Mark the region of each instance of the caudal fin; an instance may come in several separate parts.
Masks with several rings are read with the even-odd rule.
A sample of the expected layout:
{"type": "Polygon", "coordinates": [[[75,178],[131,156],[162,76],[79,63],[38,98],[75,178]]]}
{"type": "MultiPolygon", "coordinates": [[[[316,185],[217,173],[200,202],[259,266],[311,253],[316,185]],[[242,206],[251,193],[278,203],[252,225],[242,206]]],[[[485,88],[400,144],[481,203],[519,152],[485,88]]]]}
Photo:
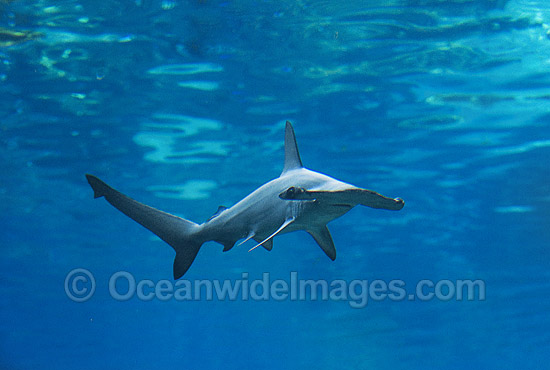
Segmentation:
{"type": "Polygon", "coordinates": [[[94,199],[96,199],[103,196],[107,193],[109,189],[111,189],[109,186],[98,178],[92,175],[86,174],[86,177],[88,182],[92,188],[94,192],[94,199]]]}
{"type": "Polygon", "coordinates": [[[204,241],[199,234],[200,226],[195,223],[156,209],[136,201],[114,189],[95,176],[87,174],[85,175],[94,192],[94,198],[105,197],[108,202],[120,211],[154,233],[175,249],[176,255],[173,266],[174,279],[178,279],[184,275],[191,265],[204,241]]]}
{"type": "Polygon", "coordinates": [[[180,278],[187,272],[194,260],[202,244],[187,243],[189,244],[180,246],[182,247],[176,250],[176,256],[174,260],[173,269],[173,275],[175,280],[180,278]]]}

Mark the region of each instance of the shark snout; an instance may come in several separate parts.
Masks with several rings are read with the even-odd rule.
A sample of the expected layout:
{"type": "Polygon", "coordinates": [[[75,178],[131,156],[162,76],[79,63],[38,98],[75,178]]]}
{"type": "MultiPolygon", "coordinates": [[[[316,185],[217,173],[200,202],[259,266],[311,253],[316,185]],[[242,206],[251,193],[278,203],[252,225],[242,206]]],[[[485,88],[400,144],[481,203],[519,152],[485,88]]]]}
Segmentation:
{"type": "Polygon", "coordinates": [[[405,201],[401,198],[397,197],[399,198],[394,198],[394,200],[396,203],[396,210],[399,210],[403,208],[405,204],[405,201]]]}

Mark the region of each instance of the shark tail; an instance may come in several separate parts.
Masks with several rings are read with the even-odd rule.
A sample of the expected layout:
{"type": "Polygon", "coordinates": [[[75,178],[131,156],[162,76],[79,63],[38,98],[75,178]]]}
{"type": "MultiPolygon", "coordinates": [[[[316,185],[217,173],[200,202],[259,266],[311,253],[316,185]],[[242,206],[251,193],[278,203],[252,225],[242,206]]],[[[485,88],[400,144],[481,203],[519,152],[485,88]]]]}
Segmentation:
{"type": "MultiPolygon", "coordinates": [[[[173,275],[175,280],[181,278],[188,270],[195,259],[203,243],[204,242],[197,242],[190,239],[185,242],[179,244],[178,246],[174,247],[176,254],[173,265],[173,275]]],[[[194,223],[192,225],[198,225],[194,223]]]]}
{"type": "Polygon", "coordinates": [[[110,204],[129,217],[151,231],[167,243],[175,250],[176,254],[173,266],[174,279],[179,279],[186,273],[195,259],[201,246],[206,240],[202,237],[200,225],[190,221],[167,213],[141,203],[117,191],[95,176],[87,174],[86,177],[94,192],[94,198],[104,197],[110,204]]]}

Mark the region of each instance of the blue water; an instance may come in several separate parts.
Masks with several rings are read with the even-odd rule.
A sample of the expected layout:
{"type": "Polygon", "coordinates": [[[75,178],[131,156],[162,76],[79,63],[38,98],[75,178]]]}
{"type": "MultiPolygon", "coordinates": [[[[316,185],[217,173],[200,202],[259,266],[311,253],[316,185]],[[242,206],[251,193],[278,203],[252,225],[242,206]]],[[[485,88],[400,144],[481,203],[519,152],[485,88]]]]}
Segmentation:
{"type": "Polygon", "coordinates": [[[0,369],[188,369],[251,368],[282,369],[547,369],[550,362],[550,72],[550,7],[545,0],[427,1],[271,1],[71,0],[0,2],[0,28],[41,33],[39,38],[0,47],[0,369]],[[365,308],[352,308],[347,301],[161,300],[114,300],[109,291],[109,280],[116,271],[129,271],[137,280],[172,281],[173,250],[102,200],[95,200],[83,174],[92,173],[140,201],[197,222],[208,219],[220,205],[230,206],[281,172],[283,164],[283,122],[293,121],[304,166],[407,202],[403,211],[391,212],[359,207],[329,224],[339,257],[332,263],[303,231],[276,237],[272,253],[259,248],[249,253],[252,242],[222,253],[220,244],[206,243],[184,279],[240,279],[245,271],[253,281],[269,271],[273,279],[287,279],[294,270],[302,279],[404,281],[411,290],[421,279],[480,279],[485,283],[486,300],[369,301],[365,308]],[[86,268],[96,277],[96,292],[86,303],[69,300],[64,288],[65,276],[75,268],[86,268]]]}

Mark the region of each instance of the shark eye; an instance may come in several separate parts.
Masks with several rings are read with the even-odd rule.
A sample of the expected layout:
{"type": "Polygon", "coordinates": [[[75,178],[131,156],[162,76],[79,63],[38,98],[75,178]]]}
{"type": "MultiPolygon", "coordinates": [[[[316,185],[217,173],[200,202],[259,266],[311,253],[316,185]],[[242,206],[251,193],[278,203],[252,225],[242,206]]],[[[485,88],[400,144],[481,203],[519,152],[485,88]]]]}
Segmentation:
{"type": "Polygon", "coordinates": [[[286,195],[289,198],[293,198],[295,196],[296,192],[296,188],[295,187],[291,187],[287,190],[286,195]]]}

